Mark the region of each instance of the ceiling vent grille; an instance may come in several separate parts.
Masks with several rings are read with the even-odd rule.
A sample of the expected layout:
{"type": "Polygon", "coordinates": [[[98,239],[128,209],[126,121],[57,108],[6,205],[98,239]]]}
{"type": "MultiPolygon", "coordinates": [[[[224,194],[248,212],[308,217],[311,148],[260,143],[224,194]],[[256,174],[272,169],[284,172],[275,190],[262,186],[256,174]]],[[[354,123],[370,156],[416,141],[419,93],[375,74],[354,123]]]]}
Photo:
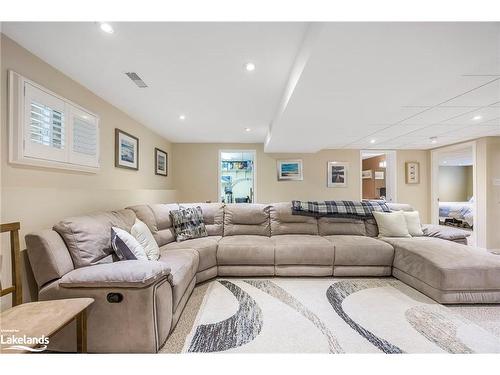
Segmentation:
{"type": "Polygon", "coordinates": [[[126,72],[125,74],[140,88],[145,88],[149,86],[139,77],[137,73],[133,72],[126,72]]]}

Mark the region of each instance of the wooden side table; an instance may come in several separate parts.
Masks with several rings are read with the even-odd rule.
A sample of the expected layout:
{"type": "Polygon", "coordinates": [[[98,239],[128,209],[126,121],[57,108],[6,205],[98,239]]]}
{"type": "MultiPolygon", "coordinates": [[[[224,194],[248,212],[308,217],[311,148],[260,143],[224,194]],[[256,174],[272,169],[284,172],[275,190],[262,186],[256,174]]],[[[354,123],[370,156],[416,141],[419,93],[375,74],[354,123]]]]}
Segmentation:
{"type": "Polygon", "coordinates": [[[75,298],[71,299],[67,299],[43,301],[23,304],[14,307],[5,311],[0,314],[0,332],[3,342],[0,343],[0,352],[5,353],[18,353],[34,351],[42,345],[35,343],[7,343],[9,337],[16,337],[39,338],[44,336],[49,338],[74,320],[76,320],[77,326],[77,352],[82,353],[87,353],[87,332],[86,309],[94,302],[94,298],[75,298]],[[15,345],[23,345],[16,348],[15,345]]]}

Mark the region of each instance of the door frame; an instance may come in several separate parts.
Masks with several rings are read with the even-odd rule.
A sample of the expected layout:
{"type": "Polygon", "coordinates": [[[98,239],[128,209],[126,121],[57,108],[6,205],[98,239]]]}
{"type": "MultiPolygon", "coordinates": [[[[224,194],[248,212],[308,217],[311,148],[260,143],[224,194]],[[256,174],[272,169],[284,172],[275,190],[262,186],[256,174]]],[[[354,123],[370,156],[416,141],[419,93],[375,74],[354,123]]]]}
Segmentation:
{"type": "Polygon", "coordinates": [[[363,183],[362,179],[363,163],[363,152],[378,152],[386,155],[386,186],[386,191],[391,191],[392,200],[388,200],[386,195],[386,201],[392,203],[397,202],[397,157],[396,150],[382,150],[368,149],[360,150],[360,170],[359,174],[360,192],[360,199],[363,200],[363,183]],[[390,169],[392,173],[387,173],[387,172],[390,169]],[[391,178],[387,178],[388,175],[391,178]]]}
{"type": "MultiPolygon", "coordinates": [[[[473,193],[474,201],[472,205],[474,227],[472,232],[472,236],[477,247],[485,248],[486,240],[484,231],[485,225],[484,218],[482,219],[477,215],[479,205],[483,205],[484,200],[477,196],[482,194],[478,191],[477,176],[477,141],[470,141],[462,143],[446,146],[431,150],[431,203],[431,223],[435,225],[439,225],[439,158],[442,154],[459,149],[470,147],[472,151],[473,183],[473,193]]],[[[480,212],[485,212],[484,207],[480,212]]]]}
{"type": "Polygon", "coordinates": [[[253,182],[252,180],[253,197],[252,204],[257,202],[256,180],[257,182],[257,153],[255,149],[219,149],[218,154],[218,164],[217,168],[218,172],[217,174],[218,178],[217,185],[217,202],[221,203],[222,202],[220,194],[221,192],[221,177],[222,173],[221,169],[222,167],[221,162],[222,160],[221,155],[224,151],[224,153],[249,153],[253,154],[253,182]]]}

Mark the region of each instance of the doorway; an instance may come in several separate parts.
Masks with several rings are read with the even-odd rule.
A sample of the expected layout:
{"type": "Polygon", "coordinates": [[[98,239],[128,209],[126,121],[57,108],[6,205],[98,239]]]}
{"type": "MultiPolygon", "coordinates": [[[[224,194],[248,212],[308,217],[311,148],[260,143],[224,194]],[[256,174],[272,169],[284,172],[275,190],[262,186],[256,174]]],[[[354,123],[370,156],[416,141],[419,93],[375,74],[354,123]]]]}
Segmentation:
{"type": "Polygon", "coordinates": [[[431,184],[432,194],[432,223],[437,225],[456,227],[472,232],[468,240],[469,245],[477,245],[476,226],[477,223],[476,216],[477,209],[476,204],[476,181],[475,158],[475,142],[468,143],[451,146],[432,151],[432,167],[433,171],[431,184]]]}
{"type": "Polygon", "coordinates": [[[218,182],[219,202],[226,203],[251,203],[255,202],[255,172],[256,150],[219,150],[218,182]]]}
{"type": "Polygon", "coordinates": [[[389,202],[397,202],[396,197],[396,158],[395,151],[371,150],[361,150],[361,191],[363,200],[381,200],[389,202]]]}

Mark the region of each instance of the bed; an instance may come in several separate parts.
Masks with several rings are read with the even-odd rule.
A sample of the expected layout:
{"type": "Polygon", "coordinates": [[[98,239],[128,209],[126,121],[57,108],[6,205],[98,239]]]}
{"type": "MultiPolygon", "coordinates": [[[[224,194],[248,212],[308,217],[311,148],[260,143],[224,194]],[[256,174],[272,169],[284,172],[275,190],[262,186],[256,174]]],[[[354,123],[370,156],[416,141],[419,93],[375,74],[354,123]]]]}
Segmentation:
{"type": "Polygon", "coordinates": [[[460,225],[461,224],[467,224],[467,226],[473,228],[473,198],[469,202],[439,202],[439,213],[440,223],[447,224],[447,223],[460,225]]]}

